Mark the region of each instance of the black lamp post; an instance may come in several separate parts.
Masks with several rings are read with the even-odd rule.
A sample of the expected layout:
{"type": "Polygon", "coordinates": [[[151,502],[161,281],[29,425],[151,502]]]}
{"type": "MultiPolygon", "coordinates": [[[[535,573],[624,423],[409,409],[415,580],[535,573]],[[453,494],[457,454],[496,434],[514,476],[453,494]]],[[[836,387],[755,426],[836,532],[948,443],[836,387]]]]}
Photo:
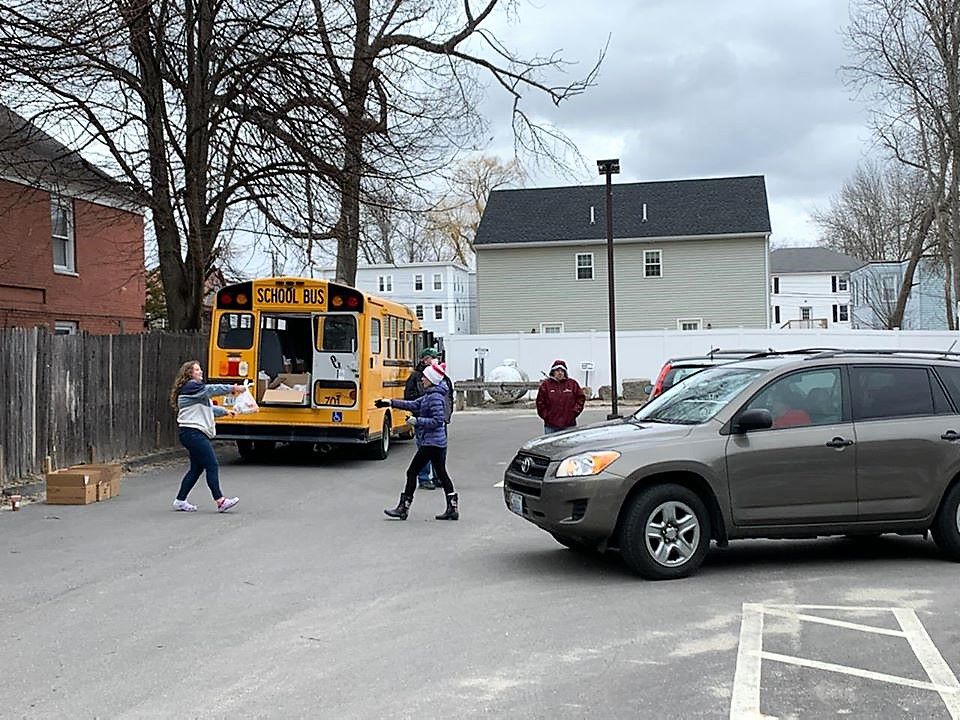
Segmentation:
{"type": "Polygon", "coordinates": [[[599,173],[606,176],[606,212],[607,258],[608,304],[611,378],[611,392],[612,400],[611,413],[607,419],[615,419],[620,417],[618,410],[618,398],[616,344],[615,299],[614,276],[613,223],[612,212],[612,193],[611,176],[620,172],[619,159],[597,160],[599,173]]]}

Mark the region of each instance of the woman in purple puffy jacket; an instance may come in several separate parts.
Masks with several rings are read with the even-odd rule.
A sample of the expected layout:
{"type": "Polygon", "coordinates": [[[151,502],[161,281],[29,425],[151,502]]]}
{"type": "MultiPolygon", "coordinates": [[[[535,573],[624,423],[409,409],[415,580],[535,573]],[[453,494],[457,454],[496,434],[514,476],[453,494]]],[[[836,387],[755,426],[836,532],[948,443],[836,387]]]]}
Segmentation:
{"type": "Polygon", "coordinates": [[[445,466],[445,449],[447,445],[446,414],[446,404],[445,397],[448,391],[444,383],[445,373],[443,364],[433,363],[424,368],[422,383],[425,393],[415,400],[376,400],[376,407],[392,407],[416,413],[416,417],[410,416],[406,423],[414,425],[416,441],[418,448],[406,472],[406,484],[397,506],[383,511],[388,517],[406,520],[417,484],[417,474],[428,461],[432,464],[435,476],[444,488],[446,500],[446,512],[434,517],[439,520],[459,520],[458,497],[445,466]]]}

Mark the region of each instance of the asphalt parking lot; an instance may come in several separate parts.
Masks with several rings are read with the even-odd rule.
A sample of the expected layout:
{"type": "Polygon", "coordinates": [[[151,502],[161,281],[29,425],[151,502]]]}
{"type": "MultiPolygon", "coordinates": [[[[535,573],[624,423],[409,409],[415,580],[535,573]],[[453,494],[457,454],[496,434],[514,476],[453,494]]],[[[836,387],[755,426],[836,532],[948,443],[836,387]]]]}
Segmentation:
{"type": "MultiPolygon", "coordinates": [[[[730,718],[960,718],[960,565],[944,562],[930,540],[884,536],[875,540],[745,541],[712,552],[698,574],[683,581],[652,583],[633,577],[615,555],[584,556],[559,546],[550,536],[507,511],[497,483],[520,441],[539,432],[539,421],[529,410],[455,413],[448,464],[461,496],[461,521],[449,524],[432,519],[444,507],[440,491],[418,492],[408,522],[388,521],[381,510],[396,503],[413,444],[396,445],[383,463],[345,456],[285,456],[266,464],[242,464],[231,450],[222,453],[224,491],[242,497],[235,511],[217,515],[203,485],[191,494],[201,512],[177,514],[169,508],[184,467],[173,463],[126,476],[120,497],[88,507],[26,505],[20,513],[0,512],[0,669],[0,718],[730,718]]],[[[590,409],[588,419],[601,420],[604,411],[590,409]]]]}

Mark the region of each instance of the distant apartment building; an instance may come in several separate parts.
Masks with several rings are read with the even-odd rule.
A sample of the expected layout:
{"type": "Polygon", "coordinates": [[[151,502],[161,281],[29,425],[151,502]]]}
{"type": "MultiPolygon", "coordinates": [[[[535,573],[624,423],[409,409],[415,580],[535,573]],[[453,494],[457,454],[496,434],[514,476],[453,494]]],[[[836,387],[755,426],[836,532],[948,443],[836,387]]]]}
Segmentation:
{"type": "MultiPolygon", "coordinates": [[[[423,262],[399,265],[387,264],[363,265],[358,267],[355,284],[358,289],[377,295],[383,296],[406,305],[413,310],[424,328],[439,336],[475,333],[476,298],[472,290],[475,286],[475,276],[464,266],[450,262],[423,262]]],[[[320,277],[332,280],[335,276],[335,268],[323,268],[320,277]]]]}
{"type": "Polygon", "coordinates": [[[862,265],[861,261],[826,248],[815,247],[777,249],[770,252],[770,269],[771,327],[783,329],[827,328],[852,328],[850,273],[862,265]]]}

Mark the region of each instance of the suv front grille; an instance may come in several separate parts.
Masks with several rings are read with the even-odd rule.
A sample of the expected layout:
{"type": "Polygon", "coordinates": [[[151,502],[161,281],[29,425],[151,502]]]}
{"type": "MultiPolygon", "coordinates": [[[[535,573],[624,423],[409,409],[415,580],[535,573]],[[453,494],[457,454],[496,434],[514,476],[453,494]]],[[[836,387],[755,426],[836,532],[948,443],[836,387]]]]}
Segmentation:
{"type": "Polygon", "coordinates": [[[509,490],[540,498],[542,489],[540,482],[532,479],[528,481],[521,479],[516,479],[512,478],[505,481],[505,487],[509,490]]]}
{"type": "Polygon", "coordinates": [[[533,478],[542,479],[545,475],[550,462],[548,458],[531,454],[520,451],[511,463],[510,469],[522,476],[533,478]]]}

